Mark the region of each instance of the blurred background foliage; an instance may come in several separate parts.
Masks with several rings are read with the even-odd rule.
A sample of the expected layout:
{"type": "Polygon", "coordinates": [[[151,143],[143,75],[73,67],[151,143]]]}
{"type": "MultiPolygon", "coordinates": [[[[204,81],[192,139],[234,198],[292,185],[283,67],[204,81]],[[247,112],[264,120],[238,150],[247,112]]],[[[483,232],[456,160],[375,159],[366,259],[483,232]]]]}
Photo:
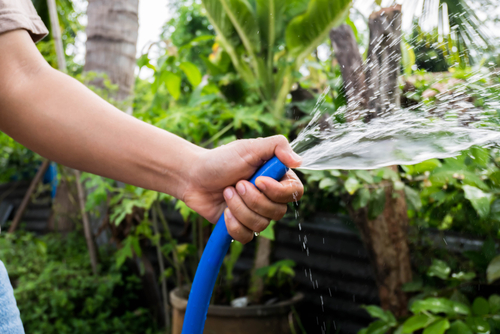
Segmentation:
{"type": "MultiPolygon", "coordinates": [[[[324,103],[333,111],[346,104],[340,67],[326,35],[332,25],[314,19],[314,5],[328,14],[346,11],[338,19],[350,24],[362,51],[367,45],[367,19],[356,6],[349,11],[350,0],[332,2],[316,0],[275,1],[279,14],[274,25],[277,33],[269,40],[260,26],[267,17],[266,1],[251,1],[252,6],[243,10],[235,0],[233,9],[241,15],[242,33],[222,30],[222,22],[214,16],[215,1],[183,1],[171,2],[172,18],[165,23],[161,36],[155,44],[157,57],[147,47],[137,59],[138,72],[133,99],[133,116],[178,135],[200,146],[212,148],[240,139],[282,134],[292,140],[307,123],[317,97],[327,86],[332,88],[324,103]],[[318,40],[295,39],[292,33],[315,22],[318,40]],[[153,74],[148,79],[139,74],[146,68],[153,74]],[[299,98],[303,89],[309,93],[307,98],[299,98]]],[[[500,235],[500,153],[496,147],[484,148],[474,147],[455,158],[429,160],[413,166],[400,166],[396,172],[385,168],[372,171],[320,171],[299,173],[307,191],[297,207],[303,218],[325,211],[346,216],[346,194],[352,195],[354,208],[368,207],[371,217],[379,216],[384,206],[384,189],[388,184],[405,194],[413,233],[410,237],[416,279],[404,289],[414,297],[408,318],[400,319],[372,305],[366,309],[377,320],[361,333],[412,333],[426,328],[424,333],[482,333],[498,331],[499,297],[494,294],[485,299],[472,289],[470,282],[487,285],[500,276],[495,263],[500,235]],[[482,251],[457,256],[434,249],[425,232],[429,229],[458,232],[487,240],[482,251]]],[[[159,246],[170,267],[159,275],[179,286],[191,281],[203,244],[196,236],[210,225],[181,202],[164,195],[90,175],[84,176],[88,193],[86,210],[95,214],[104,203],[108,206],[110,225],[128,224],[129,232],[116,242],[116,247],[100,249],[100,274],[92,277],[82,233],[78,230],[64,237],[56,234],[39,237],[22,231],[0,238],[0,255],[11,275],[26,331],[30,333],[155,333],[159,327],[148,309],[137,297],[140,286],[140,273],[133,272],[127,262],[141,256],[143,248],[159,246]],[[165,203],[181,213],[187,224],[192,224],[193,242],[182,242],[173,238],[158,203],[165,203]],[[164,226],[160,234],[152,229],[157,222],[164,226]],[[126,220],[134,214],[140,218],[129,224],[126,220]]],[[[467,95],[476,106],[482,106],[486,94],[500,99],[499,57],[497,39],[488,35],[479,18],[495,4],[486,0],[471,5],[469,1],[455,0],[437,1],[418,1],[423,7],[438,4],[439,23],[434,27],[415,14],[413,28],[404,35],[402,73],[399,81],[403,106],[437,103],[442,83],[449,88],[475,74],[481,67],[490,73],[490,78],[467,86],[467,95]],[[449,22],[449,31],[442,22],[446,16],[449,22]]],[[[32,178],[42,158],[0,132],[0,183],[32,178]]],[[[77,35],[85,30],[79,18],[84,14],[69,0],[56,0],[68,66],[68,73],[86,84],[92,81],[96,74],[82,74],[82,65],[75,62],[77,35]]],[[[267,289],[280,292],[290,290],[294,263],[278,262],[257,272],[266,281],[267,289]]],[[[243,247],[234,242],[223,269],[229,289],[218,293],[224,303],[238,296],[231,289],[232,269],[243,247]]],[[[37,45],[47,61],[56,68],[54,43],[50,36],[37,45]]],[[[46,25],[50,27],[46,0],[32,0],[46,25]]],[[[92,88],[101,96],[117,105],[109,96],[115,88],[108,82],[103,89],[92,88]]],[[[390,2],[375,1],[370,7],[375,10],[390,2]]],[[[289,219],[294,220],[295,207],[291,207],[289,219]]],[[[490,22],[498,20],[487,12],[490,22]]],[[[498,119],[499,106],[493,115],[498,119]]]]}

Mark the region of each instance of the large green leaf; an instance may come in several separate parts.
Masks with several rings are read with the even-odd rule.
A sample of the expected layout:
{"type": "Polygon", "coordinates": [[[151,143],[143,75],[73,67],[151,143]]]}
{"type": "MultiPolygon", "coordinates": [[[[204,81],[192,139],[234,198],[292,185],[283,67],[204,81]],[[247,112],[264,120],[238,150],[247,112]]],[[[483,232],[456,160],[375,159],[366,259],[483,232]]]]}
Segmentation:
{"type": "Polygon", "coordinates": [[[447,333],[448,334],[473,334],[472,330],[463,322],[459,320],[458,320],[451,324],[451,325],[447,333]]]}
{"type": "MultiPolygon", "coordinates": [[[[255,77],[248,66],[236,52],[236,48],[239,44],[240,40],[234,26],[223,5],[222,0],[202,0],[202,3],[206,11],[207,16],[209,19],[217,34],[217,39],[228,54],[229,55],[234,66],[244,80],[251,84],[255,81],[255,77]]],[[[248,8],[245,4],[244,7],[248,8]]]]}
{"type": "Polygon", "coordinates": [[[195,88],[200,84],[202,80],[202,76],[200,71],[199,70],[196,65],[190,62],[184,62],[179,65],[180,68],[185,74],[192,86],[195,88]]]}
{"type": "Polygon", "coordinates": [[[500,255],[493,258],[493,259],[489,264],[487,268],[487,279],[490,284],[500,278],[500,255]]]}
{"type": "Polygon", "coordinates": [[[273,47],[277,37],[278,39],[282,31],[283,23],[283,15],[286,4],[286,0],[256,0],[256,8],[259,31],[259,34],[261,38],[261,45],[263,50],[263,54],[267,59],[268,61],[272,61],[273,53],[273,47]]]}
{"type": "Polygon", "coordinates": [[[228,281],[232,281],[233,277],[233,269],[235,264],[239,258],[243,249],[243,244],[237,241],[231,242],[229,254],[224,258],[224,262],[226,270],[226,278],[228,281]]]}
{"type": "Polygon", "coordinates": [[[274,227],[274,226],[276,222],[277,221],[271,220],[270,223],[266,229],[261,232],[260,233],[260,237],[263,237],[271,240],[275,240],[274,227]]]}
{"type": "Polygon", "coordinates": [[[360,186],[360,184],[358,180],[354,178],[350,177],[345,181],[344,186],[346,190],[347,190],[350,195],[353,195],[360,186]]]}
{"type": "Polygon", "coordinates": [[[491,314],[496,314],[500,312],[500,296],[496,294],[494,294],[489,297],[489,306],[491,314]]]}
{"type": "Polygon", "coordinates": [[[472,306],[472,310],[474,314],[478,316],[482,316],[487,315],[490,311],[489,303],[485,298],[481,297],[477,297],[474,301],[472,306]]]}
{"type": "Polygon", "coordinates": [[[382,320],[376,320],[378,321],[373,322],[367,327],[365,332],[360,332],[358,333],[373,334],[385,334],[392,326],[386,322],[382,320]]]}
{"type": "Polygon", "coordinates": [[[423,332],[423,334],[443,334],[450,326],[448,319],[442,319],[435,322],[426,328],[423,332]]]}
{"type": "Polygon", "coordinates": [[[422,203],[419,192],[408,186],[404,186],[404,191],[406,196],[406,200],[412,205],[415,210],[420,210],[422,206],[422,203]]]}
{"type": "Polygon", "coordinates": [[[482,181],[480,177],[473,172],[466,170],[461,167],[456,169],[455,166],[449,166],[452,165],[448,163],[441,167],[435,169],[432,173],[429,179],[434,186],[442,186],[456,179],[460,179],[463,184],[477,187],[485,191],[489,189],[487,185],[482,181]]]}
{"type": "Polygon", "coordinates": [[[439,277],[440,279],[445,280],[449,277],[451,270],[451,269],[447,263],[443,261],[437,259],[433,259],[432,264],[429,268],[427,272],[427,275],[431,277],[436,276],[434,277],[439,277]]]}
{"type": "Polygon", "coordinates": [[[260,40],[258,34],[258,28],[256,16],[251,5],[249,4],[247,0],[219,0],[226,13],[238,34],[243,44],[249,53],[251,57],[255,58],[256,53],[260,50],[260,40]]]}
{"type": "Polygon", "coordinates": [[[490,326],[488,322],[484,318],[480,317],[467,317],[466,322],[467,326],[472,329],[475,333],[482,334],[488,334],[490,331],[490,326]]]}
{"type": "Polygon", "coordinates": [[[411,74],[413,70],[412,68],[415,63],[415,59],[416,59],[414,50],[413,49],[409,44],[403,41],[402,40],[401,47],[402,63],[405,75],[411,75],[411,74]]]}
{"type": "Polygon", "coordinates": [[[356,192],[353,201],[353,208],[357,210],[366,206],[368,203],[370,199],[370,191],[366,188],[363,187],[356,192]]]}
{"type": "Polygon", "coordinates": [[[167,88],[167,89],[174,99],[176,100],[180,97],[181,89],[181,77],[169,71],[164,71],[162,74],[162,80],[167,88]]]}
{"type": "Polygon", "coordinates": [[[492,194],[486,193],[479,189],[475,187],[467,185],[463,185],[463,189],[465,193],[465,197],[469,200],[476,211],[481,218],[484,218],[489,215],[492,196],[492,194]]]}
{"type": "Polygon", "coordinates": [[[279,87],[274,84],[274,48],[276,40],[282,33],[284,26],[284,19],[283,15],[286,5],[286,0],[256,0],[256,16],[258,24],[258,36],[260,36],[261,46],[260,55],[262,56],[258,58],[258,76],[261,81],[262,87],[262,93],[266,96],[268,100],[272,100],[275,93],[275,87],[279,87]]]}
{"type": "Polygon", "coordinates": [[[469,315],[470,311],[469,307],[464,304],[444,298],[429,298],[422,300],[418,300],[413,303],[410,308],[413,313],[419,313],[427,311],[434,313],[444,313],[453,315],[458,314],[469,315]]]}
{"type": "Polygon", "coordinates": [[[386,311],[379,307],[379,306],[374,305],[370,305],[368,306],[364,306],[363,308],[369,313],[371,317],[380,319],[387,323],[395,324],[396,322],[394,315],[390,311],[386,311]]]}
{"type": "Polygon", "coordinates": [[[296,57],[296,68],[300,67],[303,61],[326,37],[330,29],[341,24],[345,19],[349,12],[351,4],[351,0],[311,0],[305,13],[294,18],[288,25],[286,29],[286,44],[290,52],[291,56],[296,57]]]}
{"type": "Polygon", "coordinates": [[[409,318],[403,323],[402,332],[403,333],[412,333],[415,331],[426,327],[440,318],[429,314],[421,313],[423,314],[418,314],[413,316],[409,318]]]}

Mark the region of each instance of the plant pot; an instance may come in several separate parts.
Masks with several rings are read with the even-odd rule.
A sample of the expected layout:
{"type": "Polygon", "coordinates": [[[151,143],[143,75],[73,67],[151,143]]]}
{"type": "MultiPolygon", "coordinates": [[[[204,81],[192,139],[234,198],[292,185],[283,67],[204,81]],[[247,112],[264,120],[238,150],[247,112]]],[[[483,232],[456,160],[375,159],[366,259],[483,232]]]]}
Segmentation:
{"type": "MultiPolygon", "coordinates": [[[[203,334],[244,334],[267,333],[276,333],[285,334],[292,333],[290,326],[293,326],[295,322],[292,313],[292,307],[301,301],[304,297],[302,293],[297,293],[294,297],[288,300],[269,305],[254,305],[246,307],[237,308],[229,306],[217,305],[210,305],[203,334]]],[[[187,303],[187,294],[185,290],[177,288],[170,292],[170,301],[173,308],[172,330],[172,334],[181,334],[187,303]]]]}

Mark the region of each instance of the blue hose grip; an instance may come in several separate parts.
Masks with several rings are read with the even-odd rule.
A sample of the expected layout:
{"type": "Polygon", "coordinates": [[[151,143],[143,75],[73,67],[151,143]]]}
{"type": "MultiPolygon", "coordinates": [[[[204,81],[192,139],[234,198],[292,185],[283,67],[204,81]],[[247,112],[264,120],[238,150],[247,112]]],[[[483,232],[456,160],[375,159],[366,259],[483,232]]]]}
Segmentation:
{"type": "MultiPolygon", "coordinates": [[[[228,251],[232,238],[228,233],[223,213],[217,223],[208,241],[198,266],[191,289],[189,297],[183,325],[182,334],[202,334],[203,332],[211,297],[218,274],[224,258],[228,251]]],[[[258,177],[263,176],[271,177],[276,180],[280,180],[289,169],[277,158],[273,157],[258,170],[249,181],[255,186],[255,182],[258,177]]]]}

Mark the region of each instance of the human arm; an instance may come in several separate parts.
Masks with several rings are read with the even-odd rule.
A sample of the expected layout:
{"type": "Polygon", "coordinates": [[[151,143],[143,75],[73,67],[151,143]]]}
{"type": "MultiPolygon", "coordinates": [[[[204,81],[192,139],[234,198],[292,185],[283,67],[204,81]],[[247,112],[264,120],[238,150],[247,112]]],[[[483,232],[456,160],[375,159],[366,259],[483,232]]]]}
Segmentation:
{"type": "Polygon", "coordinates": [[[14,30],[0,35],[0,50],[8,50],[0,52],[0,130],[34,151],[47,158],[68,166],[145,188],[170,194],[181,200],[210,221],[215,222],[227,204],[233,214],[228,214],[227,224],[229,233],[236,239],[245,242],[251,240],[252,231],[258,231],[267,225],[270,219],[281,218],[285,210],[284,203],[291,201],[296,192],[299,199],[303,190],[300,182],[292,172],[280,183],[267,178],[260,178],[257,183],[262,192],[250,187],[243,180],[239,184],[247,185],[245,194],[239,195],[233,186],[239,181],[249,178],[263,162],[276,154],[283,163],[290,167],[300,166],[300,158],[295,155],[284,138],[280,136],[262,139],[240,141],[212,150],[200,148],[170,133],[143,122],[120,111],[96,95],[76,80],[50,67],[40,54],[25,30],[14,30]],[[234,193],[231,198],[223,196],[223,190],[234,193]]]}

